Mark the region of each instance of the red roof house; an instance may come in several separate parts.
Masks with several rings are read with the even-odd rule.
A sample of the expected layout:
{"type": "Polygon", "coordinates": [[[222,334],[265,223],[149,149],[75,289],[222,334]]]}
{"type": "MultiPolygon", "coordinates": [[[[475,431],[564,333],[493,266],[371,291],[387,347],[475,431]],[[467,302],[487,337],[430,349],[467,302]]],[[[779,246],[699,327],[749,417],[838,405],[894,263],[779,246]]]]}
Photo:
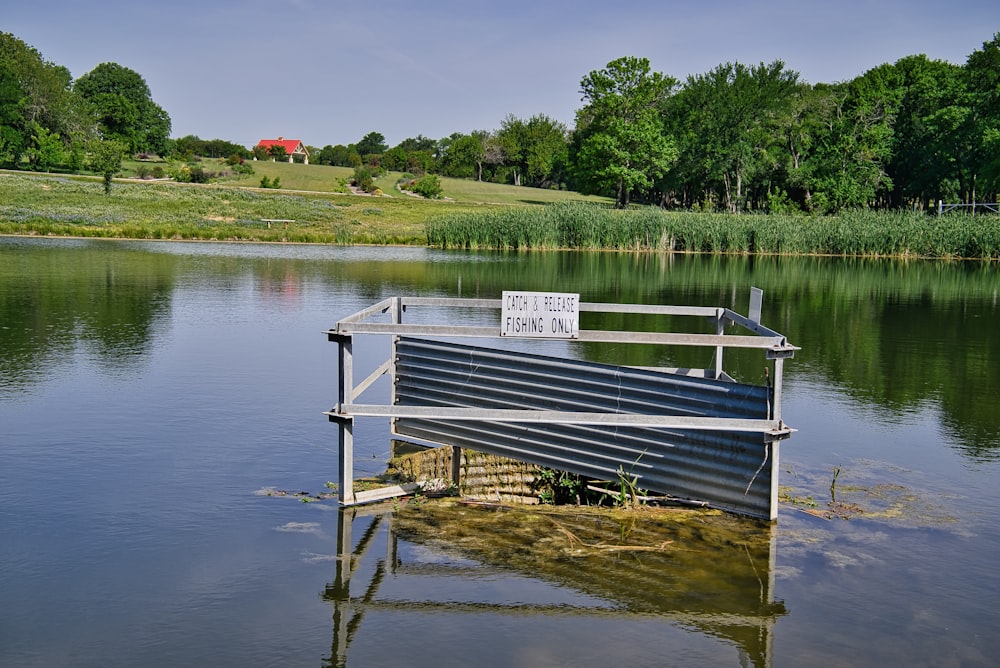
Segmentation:
{"type": "Polygon", "coordinates": [[[276,139],[261,139],[256,146],[268,149],[273,146],[280,146],[284,148],[289,163],[294,162],[295,156],[302,156],[304,164],[308,164],[308,160],[309,154],[304,144],[299,139],[286,139],[280,136],[276,139]]]}

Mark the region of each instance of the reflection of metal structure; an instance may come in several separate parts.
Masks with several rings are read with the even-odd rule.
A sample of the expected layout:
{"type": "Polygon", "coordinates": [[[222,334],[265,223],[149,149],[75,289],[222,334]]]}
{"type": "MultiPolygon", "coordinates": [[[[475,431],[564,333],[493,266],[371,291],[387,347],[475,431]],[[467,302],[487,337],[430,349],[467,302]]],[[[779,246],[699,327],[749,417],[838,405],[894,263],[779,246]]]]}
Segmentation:
{"type": "MultiPolygon", "coordinates": [[[[524,537],[526,524],[543,532],[552,528],[538,522],[526,522],[519,512],[501,513],[479,509],[469,509],[482,517],[461,520],[476,523],[475,531],[449,532],[445,517],[455,512],[449,508],[389,511],[383,506],[340,508],[338,521],[336,573],[322,597],[334,604],[331,666],[347,666],[350,645],[358,636],[366,613],[378,614],[382,628],[369,628],[369,632],[378,634],[394,627],[395,615],[426,615],[431,623],[438,617],[449,620],[446,625],[454,633],[455,615],[469,614],[487,654],[489,642],[508,644],[510,638],[492,638],[484,631],[483,616],[533,617],[532,625],[559,617],[600,617],[612,621],[645,623],[652,617],[736,645],[742,664],[761,668],[771,665],[775,621],[786,613],[783,603],[774,599],[776,529],[772,527],[744,526],[749,532],[699,521],[696,529],[666,522],[657,526],[654,540],[677,539],[662,552],[642,552],[642,559],[621,559],[622,554],[596,553],[583,558],[557,558],[541,549],[523,549],[524,543],[541,544],[540,536],[524,537]],[[457,587],[445,585],[448,579],[470,583],[526,577],[538,582],[540,592],[550,585],[578,596],[577,603],[546,599],[543,593],[531,602],[516,602],[492,589],[484,589],[478,597],[465,594],[460,601],[449,596],[457,587]],[[363,527],[357,540],[351,537],[356,519],[363,527]],[[459,534],[476,536],[475,542],[464,541],[459,534]],[[352,579],[363,578],[352,590],[352,579]],[[411,546],[423,547],[419,554],[411,546]]],[[[615,532],[605,519],[591,518],[606,536],[615,532]]],[[[431,635],[435,624],[424,626],[431,635]]]]}
{"type": "Polygon", "coordinates": [[[402,323],[404,311],[436,309],[438,321],[501,308],[501,300],[390,298],[342,320],[327,334],[339,346],[338,404],[326,414],[340,426],[339,498],[345,506],[411,492],[410,488],[399,486],[355,493],[353,481],[353,418],[372,415],[391,418],[393,434],[431,444],[475,449],[601,480],[626,479],[638,488],[773,521],[777,515],[778,442],[792,434],[781,418],[782,362],[797,350],[784,336],[759,324],[760,294],[755,290],[749,318],[723,308],[580,303],[580,312],[709,318],[714,325],[715,334],[580,330],[576,341],[701,346],[715,354],[712,369],[639,369],[466,345],[455,338],[483,337],[499,339],[500,326],[402,323]],[[726,348],[760,349],[773,364],[768,385],[758,386],[737,382],[723,371],[723,354],[726,348]],[[353,336],[360,334],[395,335],[391,356],[363,381],[354,385],[353,336]],[[393,390],[391,405],[355,403],[359,395],[386,373],[392,378],[393,390]],[[725,335],[726,324],[743,327],[748,335],[725,335]]]}

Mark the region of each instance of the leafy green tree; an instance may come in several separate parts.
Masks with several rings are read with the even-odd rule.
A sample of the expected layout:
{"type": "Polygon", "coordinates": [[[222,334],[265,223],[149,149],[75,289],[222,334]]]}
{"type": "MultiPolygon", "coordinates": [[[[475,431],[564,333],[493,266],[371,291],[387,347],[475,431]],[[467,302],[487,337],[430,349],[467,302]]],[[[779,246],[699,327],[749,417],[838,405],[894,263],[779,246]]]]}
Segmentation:
{"type": "Polygon", "coordinates": [[[93,126],[92,120],[72,90],[72,78],[67,68],[45,61],[39,52],[9,33],[0,33],[0,160],[16,165],[30,144],[35,124],[61,137],[64,142],[85,135],[93,126]]]}
{"type": "Polygon", "coordinates": [[[406,170],[415,174],[420,174],[432,171],[435,167],[435,160],[432,152],[425,150],[417,150],[409,153],[407,157],[407,161],[406,170]]]}
{"type": "MultiPolygon", "coordinates": [[[[526,121],[509,114],[503,121],[495,136],[495,144],[502,153],[503,163],[510,172],[514,185],[522,185],[522,178],[526,184],[538,187],[554,182],[560,181],[568,159],[567,129],[564,124],[543,114],[535,115],[526,121]]],[[[488,154],[489,150],[488,144],[485,149],[488,154]]]]}
{"type": "Polygon", "coordinates": [[[478,130],[467,135],[456,133],[452,135],[446,143],[446,147],[441,158],[441,168],[443,175],[461,178],[470,178],[475,177],[479,182],[483,180],[484,166],[498,163],[500,159],[498,151],[490,133],[483,130],[478,130]]]}
{"type": "Polygon", "coordinates": [[[73,89],[90,104],[96,115],[101,133],[107,138],[119,140],[127,146],[130,152],[143,152],[164,153],[171,126],[168,114],[152,100],[150,90],[144,79],[137,73],[130,69],[114,63],[103,63],[76,81],[73,89]]]}
{"type": "Polygon", "coordinates": [[[726,211],[737,212],[746,207],[748,194],[754,188],[766,187],[772,174],[782,160],[780,156],[784,143],[781,120],[791,114],[791,102],[797,89],[798,74],[785,68],[781,60],[749,67],[740,63],[726,63],[703,75],[690,75],[683,89],[666,108],[674,117],[669,125],[680,141],[680,165],[694,185],[693,190],[713,191],[726,211]]]}
{"type": "Polygon", "coordinates": [[[419,134],[415,137],[405,139],[397,146],[408,153],[412,153],[417,151],[421,151],[433,153],[437,148],[438,141],[419,134]]]}
{"type": "Polygon", "coordinates": [[[235,155],[245,160],[253,156],[252,152],[244,146],[220,139],[205,140],[195,135],[188,135],[172,141],[171,154],[188,160],[196,156],[211,158],[228,158],[235,155]]]}
{"type": "Polygon", "coordinates": [[[103,176],[105,194],[110,196],[113,176],[120,171],[122,163],[129,150],[129,146],[119,140],[111,139],[97,139],[90,142],[88,163],[91,170],[103,176]]]}
{"type": "Polygon", "coordinates": [[[355,146],[355,150],[362,156],[375,155],[379,155],[385,152],[388,148],[385,142],[385,137],[380,133],[373,131],[364,136],[355,146]]]}
{"type": "MultiPolygon", "coordinates": [[[[510,172],[512,183],[516,186],[522,185],[521,179],[526,169],[526,157],[528,140],[526,122],[516,117],[512,114],[508,114],[503,120],[500,127],[495,136],[495,140],[502,153],[503,163],[510,172]]],[[[482,152],[485,156],[485,144],[482,152]]]]}
{"type": "Polygon", "coordinates": [[[277,144],[271,144],[266,150],[268,156],[273,160],[277,162],[282,162],[287,160],[287,150],[283,145],[277,144]]]}
{"type": "Polygon", "coordinates": [[[526,125],[527,142],[525,153],[525,172],[530,183],[535,186],[542,187],[563,181],[569,155],[568,130],[564,124],[543,114],[530,117],[526,125]]]}
{"type": "Polygon", "coordinates": [[[341,144],[336,145],[326,145],[320,150],[318,158],[318,163],[327,165],[349,167],[353,166],[351,160],[352,148],[341,144]]]}
{"type": "Polygon", "coordinates": [[[408,155],[405,150],[397,146],[390,149],[382,153],[381,162],[381,166],[387,170],[394,171],[404,171],[406,168],[408,155]]]}
{"type": "Polygon", "coordinates": [[[1000,191],[1000,31],[970,55],[964,68],[968,90],[972,98],[973,116],[971,126],[971,132],[981,149],[976,158],[977,171],[982,176],[982,189],[990,194],[990,199],[997,202],[997,196],[1000,191]]]}
{"type": "Polygon", "coordinates": [[[816,156],[823,143],[827,139],[836,97],[829,87],[821,85],[816,87],[800,82],[795,87],[786,113],[777,119],[777,133],[780,138],[780,148],[775,145],[775,160],[777,168],[774,175],[775,191],[768,193],[768,209],[772,210],[771,202],[781,197],[787,197],[800,209],[811,209],[818,160],[816,156]]]}
{"type": "Polygon", "coordinates": [[[892,204],[898,207],[914,202],[929,206],[937,199],[952,200],[957,197],[967,198],[974,188],[975,174],[975,156],[979,149],[975,128],[973,98],[969,93],[963,68],[944,61],[932,60],[923,55],[903,58],[891,66],[897,74],[899,103],[893,124],[893,141],[892,154],[887,166],[888,175],[893,181],[892,204]]]}
{"type": "Polygon", "coordinates": [[[15,73],[8,69],[0,69],[0,164],[7,163],[16,164],[27,143],[27,138],[24,131],[25,122],[23,112],[24,97],[15,73]]]}
{"type": "Polygon", "coordinates": [[[587,193],[613,193],[618,207],[627,207],[633,192],[646,191],[667,171],[677,155],[673,142],[665,135],[660,108],[678,83],[675,79],[650,70],[648,58],[625,57],[612,61],[603,69],[590,72],[580,83],[585,106],[578,112],[572,152],[579,187],[587,193]]]}
{"type": "Polygon", "coordinates": [[[33,169],[40,171],[49,172],[53,166],[60,164],[64,161],[64,148],[63,143],[57,133],[51,132],[37,123],[34,123],[34,133],[32,137],[32,145],[28,152],[28,160],[33,169]]]}

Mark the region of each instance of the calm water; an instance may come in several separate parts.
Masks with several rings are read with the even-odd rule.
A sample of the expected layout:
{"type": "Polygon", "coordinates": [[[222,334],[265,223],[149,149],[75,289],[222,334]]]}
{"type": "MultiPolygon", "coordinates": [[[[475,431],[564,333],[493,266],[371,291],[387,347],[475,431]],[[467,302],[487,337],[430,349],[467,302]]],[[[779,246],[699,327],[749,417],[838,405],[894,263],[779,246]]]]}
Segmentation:
{"type": "MultiPolygon", "coordinates": [[[[0,666],[351,665],[463,666],[668,665],[980,666],[1000,664],[997,510],[1000,506],[1000,266],[980,264],[573,254],[493,255],[405,249],[5,239],[0,244],[0,666]],[[335,348],[322,333],[338,319],[392,294],[497,297],[503,289],[575,291],[585,300],[724,306],[745,312],[750,284],[765,289],[763,321],[803,348],[786,368],[785,419],[800,431],[782,445],[782,482],[791,497],[774,528],[732,519],[627,524],[571,517],[547,519],[468,508],[460,512],[408,506],[396,512],[341,514],[334,504],[264,496],[265,488],[317,492],[337,476],[336,430],[321,413],[334,403],[335,348]],[[552,542],[565,528],[591,544],[627,533],[642,545],[673,541],[665,552],[566,554],[552,542]],[[854,509],[850,519],[823,519],[803,511],[826,509],[836,469],[836,499],[854,509]]],[[[578,347],[569,354],[600,361],[687,366],[689,352],[640,347],[578,347]]],[[[358,471],[380,473],[388,453],[387,429],[377,422],[356,429],[358,471]]],[[[735,373],[754,375],[758,361],[736,357],[735,373]]]]}

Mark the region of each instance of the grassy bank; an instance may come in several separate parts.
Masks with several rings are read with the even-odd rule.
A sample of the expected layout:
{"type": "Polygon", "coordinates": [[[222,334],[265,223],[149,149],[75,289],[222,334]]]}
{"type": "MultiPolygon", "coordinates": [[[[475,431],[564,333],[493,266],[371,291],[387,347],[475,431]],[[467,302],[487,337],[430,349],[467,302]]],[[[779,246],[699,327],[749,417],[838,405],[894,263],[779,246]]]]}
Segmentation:
{"type": "Polygon", "coordinates": [[[0,172],[0,234],[195,240],[271,241],[353,244],[412,244],[465,249],[611,249],[729,253],[820,254],[873,257],[1000,258],[1000,215],[934,215],[856,211],[829,217],[713,214],[665,211],[653,208],[618,211],[577,194],[442,178],[446,199],[436,200],[409,197],[392,188],[399,175],[387,174],[380,185],[391,196],[369,197],[340,192],[351,170],[321,166],[255,163],[255,173],[209,185],[117,180],[110,196],[105,196],[99,178],[0,172]],[[252,188],[263,176],[281,179],[281,190],[252,188]]]}
{"type": "Polygon", "coordinates": [[[473,213],[488,206],[473,202],[465,203],[413,199],[404,196],[375,198],[344,194],[241,188],[228,185],[186,185],[164,182],[115,182],[111,196],[104,196],[101,183],[97,179],[0,173],[0,190],[5,195],[0,205],[0,233],[117,238],[308,242],[354,244],[426,244],[425,221],[440,214],[460,212],[473,213]]]}
{"type": "MultiPolygon", "coordinates": [[[[508,186],[455,179],[441,179],[445,199],[429,200],[407,196],[395,189],[400,173],[386,173],[375,182],[387,195],[372,197],[350,194],[346,184],[354,170],[327,166],[264,162],[254,162],[254,174],[227,177],[208,185],[132,179],[116,179],[110,196],[105,196],[99,178],[87,176],[36,174],[12,171],[0,172],[0,234],[11,234],[152,239],[276,241],[352,244],[426,244],[426,222],[453,213],[473,214],[499,208],[531,208],[536,204],[580,200],[603,201],[599,198],[584,198],[576,193],[508,186]],[[262,176],[272,181],[280,178],[281,190],[258,188],[262,176]]],[[[201,164],[207,171],[222,171],[226,166],[220,161],[205,160],[201,164]]],[[[126,163],[125,174],[134,174],[142,163],[126,163]]],[[[165,163],[158,163],[164,172],[171,168],[165,163]]]]}
{"type": "Polygon", "coordinates": [[[968,216],[962,215],[931,216],[921,213],[853,211],[830,217],[766,215],[731,215],[665,211],[653,208],[625,211],[584,204],[562,204],[521,210],[500,209],[474,212],[456,212],[436,218],[428,226],[428,244],[444,248],[489,249],[610,249],[730,253],[799,254],[1000,259],[1000,217],[993,215],[968,216]]]}

